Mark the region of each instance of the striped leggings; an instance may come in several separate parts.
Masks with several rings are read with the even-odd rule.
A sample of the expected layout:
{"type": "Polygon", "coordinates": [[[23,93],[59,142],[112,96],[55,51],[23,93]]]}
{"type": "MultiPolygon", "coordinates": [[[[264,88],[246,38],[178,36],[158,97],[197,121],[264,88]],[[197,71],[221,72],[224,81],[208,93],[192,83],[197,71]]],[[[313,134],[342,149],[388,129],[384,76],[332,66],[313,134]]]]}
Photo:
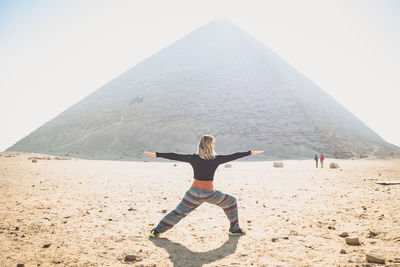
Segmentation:
{"type": "Polygon", "coordinates": [[[199,206],[204,202],[217,205],[221,207],[224,211],[230,222],[230,231],[235,231],[239,229],[238,215],[237,204],[236,198],[227,194],[223,193],[219,191],[206,191],[191,187],[186,193],[184,197],[177,207],[171,212],[164,216],[155,229],[158,232],[162,233],[170,229],[182,219],[199,206]]]}

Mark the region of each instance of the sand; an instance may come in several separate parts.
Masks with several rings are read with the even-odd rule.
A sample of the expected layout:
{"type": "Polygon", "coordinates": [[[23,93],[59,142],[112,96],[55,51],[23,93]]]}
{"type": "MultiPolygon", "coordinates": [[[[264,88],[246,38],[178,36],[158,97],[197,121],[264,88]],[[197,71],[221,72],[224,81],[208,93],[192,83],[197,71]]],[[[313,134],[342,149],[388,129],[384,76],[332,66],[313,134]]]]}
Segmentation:
{"type": "Polygon", "coordinates": [[[283,161],[285,168],[272,168],[272,162],[243,162],[233,161],[231,169],[220,166],[215,175],[215,188],[238,198],[240,226],[248,232],[246,236],[229,238],[227,234],[229,223],[221,208],[205,203],[158,239],[148,239],[148,233],[167,212],[175,208],[192,182],[192,170],[189,164],[174,161],[162,162],[149,158],[150,162],[127,162],[72,159],[39,159],[34,164],[30,158],[39,154],[2,152],[0,158],[0,266],[15,266],[20,263],[29,266],[252,266],[367,266],[366,253],[371,252],[385,259],[387,266],[400,266],[400,185],[380,185],[375,183],[376,179],[388,181],[400,179],[400,159],[324,160],[327,167],[332,160],[340,165],[340,169],[316,169],[313,160],[293,161],[283,161]],[[360,239],[361,246],[346,245],[344,238],[339,236],[342,231],[360,239]],[[126,254],[135,256],[131,262],[124,262],[126,254]],[[347,254],[339,253],[343,248],[347,254]]]}

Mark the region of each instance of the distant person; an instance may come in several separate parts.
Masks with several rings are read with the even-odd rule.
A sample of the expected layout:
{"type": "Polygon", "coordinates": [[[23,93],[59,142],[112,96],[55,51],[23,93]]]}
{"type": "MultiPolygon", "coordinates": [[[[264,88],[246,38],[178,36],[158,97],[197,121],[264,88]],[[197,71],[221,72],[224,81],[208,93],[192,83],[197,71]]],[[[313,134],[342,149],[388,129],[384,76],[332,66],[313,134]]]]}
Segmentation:
{"type": "Polygon", "coordinates": [[[321,152],[320,158],[321,166],[321,168],[323,168],[324,156],[321,152]]]}
{"type": "Polygon", "coordinates": [[[319,155],[315,154],[314,159],[316,162],[316,168],[318,168],[318,156],[319,155]]]}
{"type": "Polygon", "coordinates": [[[150,231],[150,237],[155,237],[170,229],[192,211],[205,202],[220,206],[224,211],[230,222],[229,235],[244,235],[245,233],[239,226],[237,203],[236,198],[220,191],[215,191],[213,187],[213,180],[216,169],[221,164],[250,155],[257,155],[265,151],[255,151],[239,152],[228,155],[216,155],[214,150],[215,146],[215,138],[211,135],[205,135],[201,137],[198,147],[198,154],[175,154],[177,153],[143,152],[147,155],[153,157],[160,157],[190,163],[194,171],[194,179],[193,183],[177,207],[162,218],[158,225],[150,231]]]}

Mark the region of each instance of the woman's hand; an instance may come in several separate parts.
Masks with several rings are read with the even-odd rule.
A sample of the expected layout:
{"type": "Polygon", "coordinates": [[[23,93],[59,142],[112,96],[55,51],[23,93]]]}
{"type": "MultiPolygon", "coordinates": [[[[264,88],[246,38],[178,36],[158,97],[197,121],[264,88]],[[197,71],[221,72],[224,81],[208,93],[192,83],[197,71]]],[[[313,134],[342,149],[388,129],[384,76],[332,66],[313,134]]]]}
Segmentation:
{"type": "Polygon", "coordinates": [[[145,154],[151,157],[156,157],[156,154],[154,153],[145,151],[144,154],[145,154]]]}
{"type": "Polygon", "coordinates": [[[260,154],[265,152],[263,151],[251,151],[251,155],[257,155],[260,154]]]}

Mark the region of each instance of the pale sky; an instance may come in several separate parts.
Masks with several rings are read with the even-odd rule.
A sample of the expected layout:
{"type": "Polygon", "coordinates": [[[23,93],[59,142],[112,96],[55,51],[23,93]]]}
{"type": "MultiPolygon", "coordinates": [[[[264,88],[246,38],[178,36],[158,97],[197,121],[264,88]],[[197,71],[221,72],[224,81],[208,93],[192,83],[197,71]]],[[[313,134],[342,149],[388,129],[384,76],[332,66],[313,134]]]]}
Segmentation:
{"type": "Polygon", "coordinates": [[[212,0],[124,1],[120,0],[98,1],[73,0],[63,1],[50,0],[42,1],[0,0],[0,152],[6,149],[92,92],[146,58],[197,28],[215,19],[227,18],[270,48],[343,105],[387,141],[400,146],[400,92],[400,1],[392,0],[325,0],[296,0],[256,1],[212,0]]]}

